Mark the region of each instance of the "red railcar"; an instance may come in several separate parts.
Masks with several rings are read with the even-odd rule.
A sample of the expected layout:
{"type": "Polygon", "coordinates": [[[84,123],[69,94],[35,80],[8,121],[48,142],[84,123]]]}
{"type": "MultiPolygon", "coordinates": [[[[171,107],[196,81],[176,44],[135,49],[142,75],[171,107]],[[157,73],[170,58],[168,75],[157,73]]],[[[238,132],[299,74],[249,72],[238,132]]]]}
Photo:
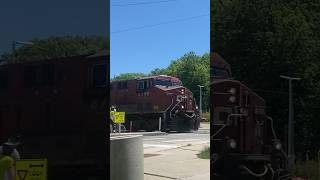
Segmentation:
{"type": "Polygon", "coordinates": [[[213,56],[211,64],[212,65],[211,100],[211,117],[213,117],[213,121],[211,125],[211,136],[212,150],[211,148],[212,171],[213,177],[218,180],[223,179],[263,179],[267,180],[284,179],[288,178],[287,163],[287,158],[280,141],[277,137],[273,128],[273,122],[272,118],[268,117],[265,112],[266,107],[264,99],[259,96],[242,83],[236,80],[230,79],[230,66],[223,60],[214,59],[221,56],[213,56]],[[213,71],[218,68],[220,71],[213,71]]]}
{"type": "Polygon", "coordinates": [[[153,131],[154,130],[159,130],[160,127],[162,131],[190,131],[198,129],[200,121],[197,107],[191,91],[187,88],[183,86],[181,81],[177,78],[163,75],[154,76],[132,79],[128,80],[114,81],[111,82],[110,98],[111,102],[110,104],[116,107],[117,111],[124,111],[126,114],[126,128],[134,131],[141,130],[153,131]],[[161,123],[158,122],[160,118],[161,123]]]}
{"type": "Polygon", "coordinates": [[[22,137],[22,142],[18,149],[22,158],[44,158],[48,159],[49,169],[49,174],[53,180],[53,176],[58,175],[58,170],[68,170],[68,177],[80,177],[76,174],[82,173],[75,167],[85,167],[99,170],[105,173],[106,164],[107,118],[107,74],[107,61],[109,58],[109,52],[105,52],[99,54],[78,56],[21,63],[6,63],[0,66],[0,141],[3,142],[9,137],[15,134],[20,134],[22,137]]]}

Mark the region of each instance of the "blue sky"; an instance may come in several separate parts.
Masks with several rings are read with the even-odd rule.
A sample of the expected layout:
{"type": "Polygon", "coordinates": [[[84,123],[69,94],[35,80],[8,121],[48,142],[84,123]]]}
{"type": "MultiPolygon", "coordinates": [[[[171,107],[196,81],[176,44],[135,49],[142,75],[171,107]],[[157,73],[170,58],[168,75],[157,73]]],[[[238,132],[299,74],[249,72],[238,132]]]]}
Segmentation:
{"type": "Polygon", "coordinates": [[[61,36],[72,35],[89,36],[94,35],[101,36],[105,36],[109,35],[109,17],[110,11],[109,4],[109,0],[96,0],[92,1],[88,0],[56,0],[52,1],[36,0],[12,0],[8,1],[1,1],[0,10],[0,19],[1,23],[0,34],[0,54],[4,52],[11,52],[12,48],[12,43],[14,40],[21,41],[28,41],[37,38],[41,39],[51,36],[61,36]]]}
{"type": "Polygon", "coordinates": [[[199,55],[209,52],[210,46],[210,0],[110,0],[111,13],[110,20],[111,43],[110,62],[110,76],[111,78],[122,73],[136,72],[147,73],[156,68],[164,68],[168,66],[171,61],[183,56],[186,53],[192,51],[199,55]]]}

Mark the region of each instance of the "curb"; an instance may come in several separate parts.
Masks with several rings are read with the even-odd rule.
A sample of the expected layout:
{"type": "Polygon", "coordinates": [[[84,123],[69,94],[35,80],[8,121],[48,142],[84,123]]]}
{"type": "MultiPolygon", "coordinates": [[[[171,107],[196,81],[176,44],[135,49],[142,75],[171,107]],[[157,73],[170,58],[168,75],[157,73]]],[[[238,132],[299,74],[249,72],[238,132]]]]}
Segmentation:
{"type": "Polygon", "coordinates": [[[110,136],[120,136],[131,135],[135,135],[150,136],[155,136],[168,135],[168,133],[164,132],[133,132],[131,133],[110,133],[110,136]]]}

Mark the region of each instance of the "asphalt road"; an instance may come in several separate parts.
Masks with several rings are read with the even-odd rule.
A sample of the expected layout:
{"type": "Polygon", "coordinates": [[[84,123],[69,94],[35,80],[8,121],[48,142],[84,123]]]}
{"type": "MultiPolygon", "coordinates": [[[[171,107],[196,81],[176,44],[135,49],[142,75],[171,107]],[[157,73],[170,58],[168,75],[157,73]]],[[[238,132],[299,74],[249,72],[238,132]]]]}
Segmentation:
{"type": "Polygon", "coordinates": [[[210,138],[209,129],[205,124],[198,132],[190,133],[171,133],[163,135],[155,136],[143,136],[144,156],[144,180],[166,180],[170,179],[181,180],[209,180],[210,176],[210,161],[207,159],[201,159],[196,156],[204,147],[208,147],[210,144],[210,138]]]}
{"type": "Polygon", "coordinates": [[[204,133],[170,133],[166,135],[156,136],[144,136],[143,139],[143,143],[145,154],[149,152],[157,152],[165,150],[171,149],[198,144],[200,144],[209,143],[210,141],[209,133],[204,134],[204,133]]]}

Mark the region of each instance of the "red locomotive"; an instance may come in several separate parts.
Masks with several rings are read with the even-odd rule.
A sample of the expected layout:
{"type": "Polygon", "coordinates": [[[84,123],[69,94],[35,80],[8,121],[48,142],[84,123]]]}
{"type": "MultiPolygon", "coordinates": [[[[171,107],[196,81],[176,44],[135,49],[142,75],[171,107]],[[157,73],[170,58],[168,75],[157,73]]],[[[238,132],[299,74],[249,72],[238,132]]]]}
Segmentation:
{"type": "Polygon", "coordinates": [[[156,130],[167,131],[190,131],[198,129],[200,122],[200,117],[198,111],[192,92],[181,84],[183,83],[177,78],[163,75],[146,77],[127,80],[113,81],[111,83],[110,97],[111,101],[110,105],[115,106],[117,111],[124,111],[126,114],[126,120],[125,127],[133,131],[143,130],[150,131],[156,130]]]}
{"type": "Polygon", "coordinates": [[[106,166],[107,119],[107,106],[108,102],[107,91],[107,62],[110,53],[106,51],[100,54],[76,56],[63,58],[20,63],[6,63],[0,66],[0,141],[3,142],[9,137],[15,134],[20,134],[22,138],[22,142],[18,148],[22,158],[26,159],[39,158],[44,158],[48,159],[49,179],[73,179],[84,178],[89,175],[80,173],[92,173],[98,175],[98,171],[102,177],[106,177],[106,166]]]}
{"type": "Polygon", "coordinates": [[[231,76],[230,66],[218,54],[214,53],[211,57],[211,77],[212,81],[211,86],[211,117],[213,117],[213,122],[211,126],[211,140],[212,146],[211,155],[212,171],[213,179],[221,180],[245,179],[264,179],[266,180],[285,179],[289,177],[287,169],[287,157],[283,149],[280,141],[277,137],[273,128],[273,120],[265,114],[265,100],[259,96],[254,92],[240,82],[230,78],[231,76]]]}

